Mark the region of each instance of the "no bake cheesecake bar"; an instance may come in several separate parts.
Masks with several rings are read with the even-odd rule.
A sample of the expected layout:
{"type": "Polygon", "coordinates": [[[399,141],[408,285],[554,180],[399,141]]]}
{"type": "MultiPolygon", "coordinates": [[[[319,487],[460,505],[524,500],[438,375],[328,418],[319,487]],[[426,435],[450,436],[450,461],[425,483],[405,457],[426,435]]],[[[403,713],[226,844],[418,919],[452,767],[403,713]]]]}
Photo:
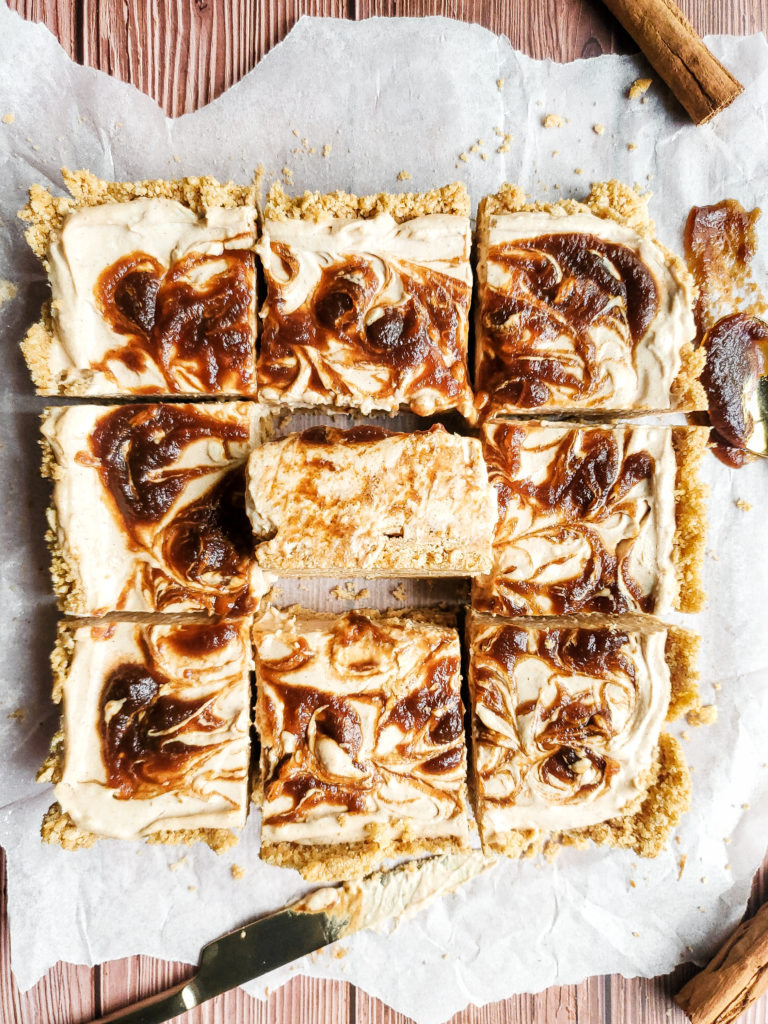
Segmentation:
{"type": "Polygon", "coordinates": [[[209,405],[141,404],[118,406],[72,406],[47,409],[43,417],[43,472],[54,480],[53,501],[48,513],[53,582],[62,610],[75,615],[99,615],[115,611],[248,613],[267,588],[262,574],[253,561],[253,537],[245,511],[245,463],[251,448],[261,440],[269,420],[262,407],[250,402],[209,405]]]}
{"type": "Polygon", "coordinates": [[[491,541],[497,513],[495,493],[489,484],[479,440],[447,433],[440,425],[423,432],[395,433],[367,425],[347,430],[319,426],[255,448],[248,461],[247,508],[257,540],[256,559],[260,567],[285,575],[343,576],[356,573],[368,576],[464,576],[491,570],[491,541]]]}
{"type": "Polygon", "coordinates": [[[255,268],[256,214],[254,189],[203,178],[125,183],[103,182],[86,172],[62,172],[71,197],[55,197],[39,185],[30,189],[30,202],[20,215],[31,224],[26,237],[48,272],[52,301],[44,307],[42,320],[28,332],[22,347],[39,394],[119,396],[146,395],[255,395],[256,327],[256,281],[255,268]]]}
{"type": "Polygon", "coordinates": [[[480,611],[509,615],[542,615],[587,612],[615,613],[638,612],[661,614],[672,610],[699,611],[704,602],[702,567],[706,534],[705,490],[698,477],[698,464],[706,449],[707,428],[628,425],[603,426],[490,421],[483,427],[483,446],[490,480],[497,494],[499,514],[493,546],[494,565],[490,573],[473,580],[473,607],[480,611]]]}
{"type": "Polygon", "coordinates": [[[263,400],[292,408],[330,406],[368,413],[379,410],[393,414],[403,407],[423,416],[456,408],[470,420],[475,416],[467,366],[468,319],[471,293],[469,198],[463,185],[455,184],[421,194],[364,196],[308,193],[292,200],[276,185],[269,195],[258,252],[263,264],[267,286],[258,369],[259,392],[263,400]]]}
{"type": "Polygon", "coordinates": [[[706,409],[706,397],[698,379],[705,355],[692,347],[696,334],[692,308],[696,290],[684,263],[658,243],[644,198],[614,181],[595,185],[585,203],[567,200],[552,204],[527,203],[521,189],[509,185],[481,201],[478,212],[478,301],[475,314],[476,336],[475,384],[477,405],[484,417],[517,412],[589,411],[596,412],[691,410],[706,409]]]}
{"type": "Polygon", "coordinates": [[[531,852],[547,841],[579,845],[588,840],[628,848],[645,857],[658,854],[689,802],[690,780],[679,743],[661,731],[663,722],[697,703],[696,638],[687,631],[636,620],[605,620],[602,626],[586,628],[574,619],[540,620],[504,620],[472,613],[468,627],[470,653],[469,682],[472,719],[473,782],[477,816],[484,850],[514,856],[531,852]]]}
{"type": "Polygon", "coordinates": [[[355,611],[342,616],[270,609],[253,626],[257,693],[255,720],[261,743],[262,859],[295,868],[311,879],[351,877],[364,874],[385,857],[467,849],[466,754],[463,725],[459,638],[455,628],[422,619],[355,611]]]}
{"type": "Polygon", "coordinates": [[[155,624],[125,621],[96,624],[61,623],[53,656],[54,700],[62,705],[61,727],[38,779],[55,783],[56,802],[45,816],[42,832],[44,840],[72,849],[91,845],[99,837],[188,843],[201,840],[221,851],[236,839],[230,829],[244,826],[248,801],[250,745],[250,672],[253,666],[248,619],[217,623],[155,624]]]}

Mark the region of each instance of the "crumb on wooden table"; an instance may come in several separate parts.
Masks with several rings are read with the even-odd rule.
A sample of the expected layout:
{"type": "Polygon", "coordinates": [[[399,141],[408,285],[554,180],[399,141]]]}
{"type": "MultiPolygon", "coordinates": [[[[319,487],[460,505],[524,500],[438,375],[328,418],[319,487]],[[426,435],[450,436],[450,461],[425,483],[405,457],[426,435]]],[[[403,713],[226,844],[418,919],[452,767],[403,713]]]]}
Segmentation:
{"type": "Polygon", "coordinates": [[[564,123],[561,115],[555,113],[551,113],[544,116],[542,123],[545,128],[554,128],[561,127],[564,123]]]}
{"type": "Polygon", "coordinates": [[[648,78],[638,78],[631,85],[628,92],[628,99],[633,100],[642,97],[649,89],[652,83],[652,79],[648,78]]]}
{"type": "Polygon", "coordinates": [[[686,721],[690,726],[697,727],[714,724],[717,720],[718,712],[716,705],[702,705],[689,710],[686,716],[686,721]]]}

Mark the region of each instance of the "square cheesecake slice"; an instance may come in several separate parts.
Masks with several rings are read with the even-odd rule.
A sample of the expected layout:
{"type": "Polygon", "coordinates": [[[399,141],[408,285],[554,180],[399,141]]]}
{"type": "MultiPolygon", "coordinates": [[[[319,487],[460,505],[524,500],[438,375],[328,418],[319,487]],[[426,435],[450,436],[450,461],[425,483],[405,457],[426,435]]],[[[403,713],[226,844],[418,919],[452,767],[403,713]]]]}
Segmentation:
{"type": "Polygon", "coordinates": [[[73,615],[96,616],[111,612],[175,612],[248,613],[268,587],[253,559],[253,537],[245,510],[245,467],[248,454],[264,435],[269,418],[257,403],[243,402],[209,405],[157,404],[58,407],[47,409],[42,419],[43,473],[53,479],[53,500],[48,513],[53,583],[62,610],[73,615]]]}
{"type": "Polygon", "coordinates": [[[602,426],[496,420],[483,425],[483,445],[490,481],[497,494],[499,516],[495,531],[492,571],[474,579],[472,602],[476,610],[504,615],[545,615],[583,612],[600,613],[700,611],[705,599],[702,576],[706,529],[705,489],[697,473],[707,442],[707,428],[632,425],[602,426]]]}
{"type": "Polygon", "coordinates": [[[471,292],[469,199],[462,183],[424,193],[365,196],[307,193],[292,200],[276,185],[270,193],[258,249],[264,270],[268,293],[261,310],[263,326],[258,364],[258,385],[262,400],[294,409],[320,405],[368,413],[406,409],[423,416],[455,409],[473,421],[474,407],[467,366],[468,320],[471,292]]]}
{"type": "Polygon", "coordinates": [[[472,613],[468,625],[473,782],[477,816],[484,850],[515,857],[537,850],[547,841],[578,845],[587,840],[631,849],[642,856],[656,856],[689,803],[690,781],[681,748],[674,738],[661,732],[663,722],[698,703],[696,660],[699,640],[689,632],[640,619],[605,619],[602,626],[586,627],[577,618],[506,620],[472,613]]]}
{"type": "Polygon", "coordinates": [[[96,838],[141,839],[169,843],[204,841],[221,851],[237,839],[230,830],[244,826],[248,802],[250,746],[250,672],[253,666],[248,619],[216,623],[152,624],[145,622],[61,623],[53,656],[54,700],[62,705],[61,727],[38,779],[54,782],[56,802],[44,817],[43,839],[71,850],[91,845],[96,838]]]}
{"type": "Polygon", "coordinates": [[[256,391],[256,275],[255,268],[256,214],[254,189],[203,178],[125,183],[100,181],[88,172],[62,172],[71,197],[55,197],[40,186],[33,187],[21,217],[31,223],[26,237],[48,272],[52,300],[44,307],[42,320],[30,330],[22,345],[38,393],[49,395],[110,396],[163,395],[192,396],[254,396],[256,391]]]}
{"type": "Polygon", "coordinates": [[[657,242],[644,197],[616,182],[595,184],[585,203],[567,200],[552,204],[527,203],[521,189],[509,185],[481,201],[478,212],[478,241],[475,384],[477,405],[483,417],[524,412],[589,411],[600,412],[690,410],[706,409],[706,397],[698,378],[704,364],[704,354],[692,346],[696,333],[693,315],[694,283],[683,262],[657,242]]]}
{"type": "Polygon", "coordinates": [[[466,756],[461,695],[460,646],[456,629],[424,617],[408,617],[356,611],[340,616],[295,610],[281,612],[271,608],[253,625],[257,691],[255,721],[261,745],[262,858],[268,862],[296,868],[310,879],[351,877],[365,874],[386,857],[467,849],[466,756]]]}
{"type": "Polygon", "coordinates": [[[255,556],[259,567],[284,575],[323,576],[466,576],[491,569],[491,541],[497,513],[495,493],[489,484],[479,440],[448,433],[441,425],[422,432],[395,433],[370,425],[344,430],[318,426],[256,448],[248,461],[247,507],[258,543],[255,556]]]}

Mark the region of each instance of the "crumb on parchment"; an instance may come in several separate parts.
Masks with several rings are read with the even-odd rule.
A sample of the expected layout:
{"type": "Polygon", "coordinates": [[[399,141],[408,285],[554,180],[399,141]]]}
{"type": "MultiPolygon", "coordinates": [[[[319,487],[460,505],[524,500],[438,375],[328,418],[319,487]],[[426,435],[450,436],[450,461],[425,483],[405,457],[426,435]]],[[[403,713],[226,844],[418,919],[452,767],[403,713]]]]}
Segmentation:
{"type": "Polygon", "coordinates": [[[633,142],[629,142],[627,145],[627,149],[630,151],[633,151],[637,149],[637,145],[633,142]]]}
{"type": "Polygon", "coordinates": [[[404,169],[399,172],[397,176],[397,180],[402,181],[412,179],[412,175],[406,170],[404,169]]]}
{"type": "Polygon", "coordinates": [[[704,705],[691,709],[686,716],[686,720],[689,725],[695,727],[710,725],[717,721],[718,713],[717,707],[713,705],[704,705]]]}
{"type": "Polygon", "coordinates": [[[187,864],[189,859],[187,856],[184,856],[179,859],[168,864],[169,870],[174,871],[178,870],[187,864]]]}
{"type": "Polygon", "coordinates": [[[245,869],[240,865],[236,863],[233,863],[230,868],[230,873],[233,879],[237,880],[242,879],[245,875],[245,869]]]}
{"type": "Polygon", "coordinates": [[[7,718],[10,720],[14,720],[19,722],[19,724],[23,723],[26,717],[27,713],[26,708],[20,706],[13,711],[7,714],[7,718]]]}
{"type": "Polygon", "coordinates": [[[6,124],[10,124],[14,123],[15,119],[15,115],[9,112],[2,116],[2,121],[6,124]]]}
{"type": "Polygon", "coordinates": [[[637,78],[632,84],[628,92],[628,98],[631,100],[642,97],[649,89],[652,83],[652,79],[648,78],[637,78]]]}
{"type": "Polygon", "coordinates": [[[399,583],[391,592],[393,597],[396,601],[403,602],[406,600],[407,596],[405,588],[403,583],[399,583]]]}
{"type": "Polygon", "coordinates": [[[564,122],[561,115],[555,113],[551,113],[544,116],[542,123],[545,128],[557,128],[562,126],[564,122]]]}
{"type": "Polygon", "coordinates": [[[592,126],[593,128],[593,132],[598,135],[602,135],[605,131],[603,123],[596,123],[592,126]]]}
{"type": "Polygon", "coordinates": [[[331,144],[327,143],[322,146],[322,157],[327,158],[330,156],[332,148],[331,144]]]}
{"type": "Polygon", "coordinates": [[[280,170],[285,184],[291,184],[293,180],[293,172],[291,168],[286,165],[280,170]]]}
{"type": "Polygon", "coordinates": [[[753,507],[751,504],[743,499],[739,498],[734,503],[736,507],[743,511],[751,511],[753,507]]]}
{"type": "Polygon", "coordinates": [[[687,854],[682,854],[679,861],[678,882],[681,878],[686,865],[687,858],[687,854]]]}
{"type": "Polygon", "coordinates": [[[505,78],[501,77],[496,80],[496,84],[498,91],[502,92],[504,90],[505,82],[505,78]]]}

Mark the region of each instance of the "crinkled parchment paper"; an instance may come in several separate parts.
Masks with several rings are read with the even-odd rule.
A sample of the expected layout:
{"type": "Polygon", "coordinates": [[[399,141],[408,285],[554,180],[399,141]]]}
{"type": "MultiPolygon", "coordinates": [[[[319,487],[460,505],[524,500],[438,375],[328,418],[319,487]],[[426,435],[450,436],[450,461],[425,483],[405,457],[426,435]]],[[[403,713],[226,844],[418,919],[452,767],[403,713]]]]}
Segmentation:
{"type": "MultiPolygon", "coordinates": [[[[348,22],[306,19],[243,80],[203,110],[173,121],[133,88],[70,62],[49,33],[0,8],[0,277],[18,284],[18,295],[0,308],[3,354],[0,474],[3,490],[0,565],[3,595],[0,682],[0,841],[7,851],[13,969],[20,987],[28,988],[58,959],[88,964],[136,953],[196,962],[200,945],[245,919],[283,904],[303,891],[298,874],[258,863],[258,816],[253,813],[238,848],[219,858],[202,846],[189,850],[106,841],[78,854],[40,845],[39,823],[52,795],[33,778],[54,727],[47,659],[56,624],[43,539],[47,489],[38,478],[37,417],[42,402],[34,398],[17,344],[46,292],[40,268],[25,246],[16,213],[33,181],[60,188],[59,167],[87,167],[103,177],[130,178],[208,173],[245,182],[261,161],[271,179],[290,167],[295,188],[367,190],[426,188],[461,177],[476,199],[505,180],[517,181],[539,197],[584,194],[591,180],[614,176],[653,190],[651,208],[664,241],[677,249],[689,205],[734,196],[750,207],[768,193],[768,47],[763,37],[711,39],[713,49],[745,84],[747,92],[709,126],[694,129],[657,82],[642,102],[625,98],[631,81],[648,71],[639,59],[609,56],[563,65],[532,61],[486,30],[441,19],[348,22]],[[546,113],[562,115],[561,128],[543,128],[546,113]],[[233,862],[246,869],[241,881],[229,874],[233,862]]],[[[325,953],[249,986],[257,994],[286,980],[292,970],[352,981],[423,1024],[443,1021],[461,1007],[606,972],[649,976],[668,971],[683,959],[705,958],[741,916],[768,829],[768,661],[765,612],[768,589],[768,465],[731,471],[709,457],[705,469],[712,488],[707,576],[710,608],[691,623],[703,633],[702,685],[704,701],[718,704],[719,719],[712,728],[691,731],[685,747],[694,769],[694,805],[671,848],[652,862],[605,849],[566,852],[556,863],[503,863],[387,936],[365,932],[350,942],[344,958],[325,953]]],[[[377,584],[377,603],[393,603],[390,584],[377,584]]]]}

